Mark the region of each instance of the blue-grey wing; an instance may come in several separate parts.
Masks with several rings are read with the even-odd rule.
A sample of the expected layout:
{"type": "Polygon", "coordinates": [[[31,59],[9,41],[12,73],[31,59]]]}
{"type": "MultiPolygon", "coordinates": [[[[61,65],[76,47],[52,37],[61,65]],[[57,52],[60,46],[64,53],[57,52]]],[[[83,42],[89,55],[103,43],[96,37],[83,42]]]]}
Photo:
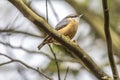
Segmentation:
{"type": "Polygon", "coordinates": [[[70,22],[65,18],[59,22],[56,26],[55,29],[58,30],[62,28],[68,24],[70,22]]]}

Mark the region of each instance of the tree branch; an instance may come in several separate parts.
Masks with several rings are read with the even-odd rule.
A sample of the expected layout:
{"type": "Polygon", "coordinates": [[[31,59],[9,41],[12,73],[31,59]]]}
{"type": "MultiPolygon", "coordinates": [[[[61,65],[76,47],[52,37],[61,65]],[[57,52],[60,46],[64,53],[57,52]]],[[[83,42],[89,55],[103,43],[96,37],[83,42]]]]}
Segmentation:
{"type": "Polygon", "coordinates": [[[61,80],[60,74],[60,70],[57,57],[56,56],[56,55],[53,50],[51,46],[49,44],[49,47],[53,55],[55,60],[54,60],[56,64],[58,75],[58,80],[61,80]]]}
{"type": "Polygon", "coordinates": [[[105,21],[104,19],[104,29],[106,38],[107,46],[108,51],[107,49],[108,53],[109,60],[111,67],[112,71],[114,80],[119,80],[119,76],[116,65],[114,60],[114,56],[112,55],[114,55],[112,49],[112,43],[111,36],[109,28],[109,13],[107,4],[107,0],[102,0],[103,5],[104,17],[105,21]]]}
{"type": "Polygon", "coordinates": [[[14,34],[18,33],[16,34],[22,34],[30,36],[39,38],[43,38],[43,36],[41,36],[33,34],[27,32],[21,31],[17,31],[13,29],[7,29],[1,30],[0,28],[0,33],[16,33],[14,34]]]}
{"type": "Polygon", "coordinates": [[[46,75],[42,72],[40,72],[40,71],[37,67],[37,69],[32,67],[21,61],[16,59],[14,59],[7,55],[0,53],[1,56],[4,56],[8,58],[9,59],[11,60],[4,63],[0,63],[0,66],[2,66],[10,63],[17,62],[32,70],[37,72],[41,75],[42,75],[47,78],[47,79],[52,80],[51,78],[46,75]]]}
{"type": "Polygon", "coordinates": [[[64,80],[66,80],[69,69],[69,65],[66,70],[66,74],[65,75],[64,80]]]}
{"type": "Polygon", "coordinates": [[[26,18],[27,18],[35,24],[43,29],[46,33],[50,35],[59,42],[72,52],[76,55],[75,57],[79,58],[84,64],[85,68],[86,66],[88,70],[89,69],[98,79],[105,80],[107,79],[108,80],[112,79],[111,78],[99,68],[95,62],[86,54],[88,53],[86,53],[74,42],[73,42],[63,35],[62,35],[59,33],[54,29],[41,17],[36,14],[28,7],[27,6],[23,1],[24,0],[7,0],[9,1],[21,11],[26,18]]]}

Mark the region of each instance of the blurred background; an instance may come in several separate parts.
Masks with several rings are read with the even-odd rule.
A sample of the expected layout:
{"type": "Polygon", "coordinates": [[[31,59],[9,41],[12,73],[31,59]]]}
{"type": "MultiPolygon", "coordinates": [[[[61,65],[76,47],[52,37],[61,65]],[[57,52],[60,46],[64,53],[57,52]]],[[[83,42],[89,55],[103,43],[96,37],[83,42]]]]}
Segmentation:
{"type": "MultiPolygon", "coordinates": [[[[39,67],[41,71],[55,80],[58,80],[56,65],[54,59],[54,57],[48,45],[46,45],[40,50],[37,49],[37,47],[43,40],[45,36],[43,32],[39,29],[39,27],[35,25],[22,15],[22,13],[16,8],[7,0],[0,0],[0,53],[6,54],[14,59],[17,59],[35,68],[39,67]]],[[[104,23],[102,4],[101,0],[47,0],[48,8],[48,22],[51,26],[55,27],[57,23],[63,19],[65,17],[70,14],[83,14],[83,16],[80,21],[77,33],[74,38],[74,39],[85,52],[96,62],[99,67],[105,71],[108,75],[112,76],[111,70],[109,64],[107,53],[107,49],[105,40],[103,27],[104,23]]],[[[69,66],[69,69],[66,80],[97,80],[93,74],[88,71],[73,58],[69,54],[63,47],[55,45],[52,45],[52,48],[56,55],[59,62],[59,64],[61,75],[61,80],[63,80],[65,76],[66,70],[69,66]]],[[[120,8],[120,0],[108,0],[109,11],[110,17],[110,21],[111,33],[113,44],[113,50],[115,54],[115,58],[118,69],[120,72],[120,65],[119,67],[120,59],[120,8]]],[[[32,70],[27,68],[23,65],[16,63],[12,63],[1,66],[0,67],[0,79],[3,80],[46,80],[46,78],[42,76],[41,76],[36,72],[32,70]]],[[[30,7],[30,8],[38,14],[46,19],[46,0],[26,0],[26,2],[30,7]]],[[[0,64],[9,61],[9,59],[3,56],[0,56],[0,64]]]]}

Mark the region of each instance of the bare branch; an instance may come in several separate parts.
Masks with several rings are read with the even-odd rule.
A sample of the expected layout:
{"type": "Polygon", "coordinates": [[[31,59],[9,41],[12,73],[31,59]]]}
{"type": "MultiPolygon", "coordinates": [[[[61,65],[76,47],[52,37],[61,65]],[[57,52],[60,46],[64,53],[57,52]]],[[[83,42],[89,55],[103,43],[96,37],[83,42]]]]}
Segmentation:
{"type": "Polygon", "coordinates": [[[1,56],[4,56],[10,59],[10,61],[3,63],[0,64],[0,66],[2,66],[10,63],[17,62],[32,70],[35,71],[41,75],[42,75],[48,79],[51,80],[53,79],[49,77],[42,72],[39,72],[41,71],[37,69],[32,67],[21,61],[16,59],[14,59],[9,56],[2,53],[0,53],[1,56]]]}
{"type": "Polygon", "coordinates": [[[107,0],[102,0],[103,4],[104,18],[105,19],[104,22],[104,29],[106,38],[108,53],[109,61],[111,66],[114,80],[119,80],[119,76],[115,62],[114,58],[113,54],[114,56],[112,48],[112,43],[111,36],[109,28],[109,13],[108,9],[107,0]]]}
{"type": "Polygon", "coordinates": [[[49,47],[53,55],[55,60],[54,60],[56,64],[58,73],[58,79],[61,80],[60,75],[60,70],[58,62],[56,55],[50,45],[49,46],[49,47]]]}
{"type": "Polygon", "coordinates": [[[50,6],[54,15],[55,15],[56,20],[59,21],[58,13],[57,15],[56,12],[52,3],[50,0],[48,0],[50,6]]]}
{"type": "Polygon", "coordinates": [[[5,63],[0,63],[0,66],[4,66],[5,65],[13,62],[12,59],[11,61],[3,62],[5,63]]]}
{"type": "Polygon", "coordinates": [[[69,69],[69,65],[66,70],[66,74],[65,75],[64,80],[66,80],[69,69]]]}
{"type": "Polygon", "coordinates": [[[46,19],[48,23],[48,0],[44,1],[47,3],[45,3],[46,5],[46,19]]]}
{"type": "Polygon", "coordinates": [[[17,34],[15,33],[20,34],[22,34],[30,36],[39,38],[43,38],[43,36],[41,36],[33,34],[26,32],[13,30],[14,29],[7,29],[1,30],[0,28],[0,33],[6,33],[4,32],[8,33],[12,33],[10,34],[14,33],[17,34]]]}

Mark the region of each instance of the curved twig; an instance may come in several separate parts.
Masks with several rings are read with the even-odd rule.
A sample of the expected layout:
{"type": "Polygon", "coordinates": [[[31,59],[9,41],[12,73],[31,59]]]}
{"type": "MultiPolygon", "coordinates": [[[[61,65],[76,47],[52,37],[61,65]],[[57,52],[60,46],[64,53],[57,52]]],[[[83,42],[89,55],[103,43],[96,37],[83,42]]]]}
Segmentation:
{"type": "Polygon", "coordinates": [[[51,80],[53,79],[49,77],[42,72],[40,72],[40,71],[37,67],[37,69],[32,67],[21,61],[16,59],[14,59],[9,56],[5,54],[0,53],[1,56],[4,56],[10,59],[11,60],[3,63],[0,63],[0,66],[2,66],[10,63],[17,62],[23,65],[28,68],[37,72],[41,75],[42,75],[48,79],[51,80]]]}

